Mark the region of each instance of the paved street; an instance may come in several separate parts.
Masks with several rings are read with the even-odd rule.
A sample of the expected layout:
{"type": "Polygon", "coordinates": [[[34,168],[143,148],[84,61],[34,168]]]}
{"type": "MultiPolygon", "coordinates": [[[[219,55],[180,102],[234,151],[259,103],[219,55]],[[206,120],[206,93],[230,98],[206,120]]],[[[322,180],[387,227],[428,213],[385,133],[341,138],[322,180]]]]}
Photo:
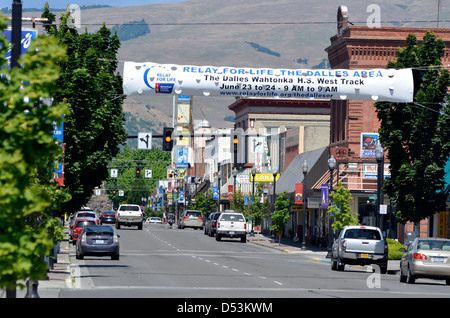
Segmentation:
{"type": "MultiPolygon", "coordinates": [[[[57,264],[53,273],[49,274],[51,280],[40,282],[39,297],[82,298],[111,297],[132,298],[309,298],[359,297],[366,298],[389,297],[446,297],[450,296],[449,287],[442,281],[418,280],[414,286],[400,283],[394,261],[390,266],[389,274],[383,275],[372,273],[367,267],[347,266],[344,272],[331,271],[329,262],[325,257],[326,251],[301,251],[300,244],[290,246],[281,245],[260,235],[249,239],[247,243],[242,243],[236,239],[224,239],[219,242],[199,230],[171,228],[165,225],[146,224],[142,231],[125,227],[118,231],[120,236],[121,250],[120,261],[113,261],[108,257],[87,257],[83,260],[75,260],[74,245],[66,244],[66,255],[70,264],[57,264]]],[[[18,291],[19,299],[24,291],[18,291]]]]}

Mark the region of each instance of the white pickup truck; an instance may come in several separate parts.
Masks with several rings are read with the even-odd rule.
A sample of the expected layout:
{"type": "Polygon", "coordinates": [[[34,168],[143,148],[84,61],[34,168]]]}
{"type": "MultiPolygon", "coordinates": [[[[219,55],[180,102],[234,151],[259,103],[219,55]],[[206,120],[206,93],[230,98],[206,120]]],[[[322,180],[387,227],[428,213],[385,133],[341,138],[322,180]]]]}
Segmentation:
{"type": "Polygon", "coordinates": [[[381,231],[379,228],[370,226],[356,226],[344,226],[340,231],[332,247],[331,266],[331,270],[343,271],[346,264],[355,265],[364,265],[375,264],[380,267],[380,272],[384,274],[387,272],[388,256],[388,248],[386,240],[384,239],[381,231]]]}
{"type": "Polygon", "coordinates": [[[143,227],[143,214],[139,205],[128,204],[124,204],[119,206],[116,215],[116,228],[119,229],[121,225],[128,226],[132,226],[136,225],[140,231],[143,227]]]}
{"type": "Polygon", "coordinates": [[[246,233],[247,235],[246,226],[246,220],[243,214],[239,213],[229,212],[231,213],[222,213],[217,221],[215,237],[217,241],[220,241],[222,237],[239,238],[241,239],[241,242],[246,243],[246,233]]]}

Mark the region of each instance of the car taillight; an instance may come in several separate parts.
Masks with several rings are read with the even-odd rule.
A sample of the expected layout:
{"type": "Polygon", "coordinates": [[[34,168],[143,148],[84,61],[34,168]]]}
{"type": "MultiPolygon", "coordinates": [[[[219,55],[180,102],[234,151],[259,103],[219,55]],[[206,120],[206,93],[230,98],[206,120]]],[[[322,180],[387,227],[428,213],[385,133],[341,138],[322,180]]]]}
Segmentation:
{"type": "Polygon", "coordinates": [[[427,258],[425,254],[419,253],[414,253],[414,259],[423,260],[427,260],[427,258]]]}
{"type": "Polygon", "coordinates": [[[214,221],[211,223],[213,227],[215,226],[215,222],[214,221]]]}
{"type": "Polygon", "coordinates": [[[341,246],[343,247],[341,248],[345,250],[347,245],[347,241],[345,240],[343,241],[341,246]]]}
{"type": "Polygon", "coordinates": [[[185,216],[184,219],[189,219],[189,216],[185,216]]]}
{"type": "Polygon", "coordinates": [[[246,230],[246,225],[248,224],[244,223],[244,230],[246,230]]]}
{"type": "Polygon", "coordinates": [[[198,220],[203,220],[203,217],[198,217],[198,220]]]}
{"type": "Polygon", "coordinates": [[[220,228],[220,222],[217,223],[217,228],[220,228]]]}
{"type": "Polygon", "coordinates": [[[118,243],[119,242],[118,239],[118,235],[116,234],[114,234],[113,239],[114,243],[118,243]]]}
{"type": "Polygon", "coordinates": [[[81,238],[81,242],[84,243],[86,243],[86,235],[83,235],[81,238]]]}

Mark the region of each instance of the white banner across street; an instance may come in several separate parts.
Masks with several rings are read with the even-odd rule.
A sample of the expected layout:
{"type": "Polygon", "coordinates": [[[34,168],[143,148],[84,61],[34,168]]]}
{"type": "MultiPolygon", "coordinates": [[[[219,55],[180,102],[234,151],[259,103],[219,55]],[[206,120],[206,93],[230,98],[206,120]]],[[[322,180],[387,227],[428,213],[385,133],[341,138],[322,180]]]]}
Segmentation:
{"type": "Polygon", "coordinates": [[[379,69],[363,70],[329,69],[314,70],[300,69],[239,68],[230,67],[196,66],[166,64],[125,62],[124,67],[123,89],[125,95],[142,94],[178,94],[198,96],[214,96],[313,99],[362,100],[400,102],[412,102],[414,85],[412,69],[379,69]]]}

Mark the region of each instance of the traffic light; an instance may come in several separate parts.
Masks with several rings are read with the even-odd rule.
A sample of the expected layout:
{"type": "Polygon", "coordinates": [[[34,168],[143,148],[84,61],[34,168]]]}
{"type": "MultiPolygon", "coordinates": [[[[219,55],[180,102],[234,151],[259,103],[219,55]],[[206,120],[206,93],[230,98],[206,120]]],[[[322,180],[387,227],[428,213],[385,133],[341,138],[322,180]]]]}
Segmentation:
{"type": "Polygon", "coordinates": [[[116,191],[114,188],[112,191],[112,196],[116,196],[116,191]]]}
{"type": "Polygon", "coordinates": [[[233,149],[234,159],[233,157],[234,166],[236,166],[238,160],[237,157],[238,149],[238,145],[239,139],[238,141],[238,136],[235,134],[233,137],[233,149]]]}
{"type": "Polygon", "coordinates": [[[233,163],[233,167],[235,167],[239,164],[243,163],[244,158],[246,158],[245,147],[246,142],[245,138],[245,134],[242,128],[237,128],[233,130],[232,129],[230,136],[230,152],[232,152],[233,163]]]}
{"type": "Polygon", "coordinates": [[[141,168],[142,167],[138,166],[136,168],[136,178],[140,178],[141,176],[141,168]]]}
{"type": "Polygon", "coordinates": [[[172,135],[174,128],[172,127],[164,127],[163,130],[163,145],[162,150],[165,151],[171,151],[173,147],[173,140],[172,135]]]}

